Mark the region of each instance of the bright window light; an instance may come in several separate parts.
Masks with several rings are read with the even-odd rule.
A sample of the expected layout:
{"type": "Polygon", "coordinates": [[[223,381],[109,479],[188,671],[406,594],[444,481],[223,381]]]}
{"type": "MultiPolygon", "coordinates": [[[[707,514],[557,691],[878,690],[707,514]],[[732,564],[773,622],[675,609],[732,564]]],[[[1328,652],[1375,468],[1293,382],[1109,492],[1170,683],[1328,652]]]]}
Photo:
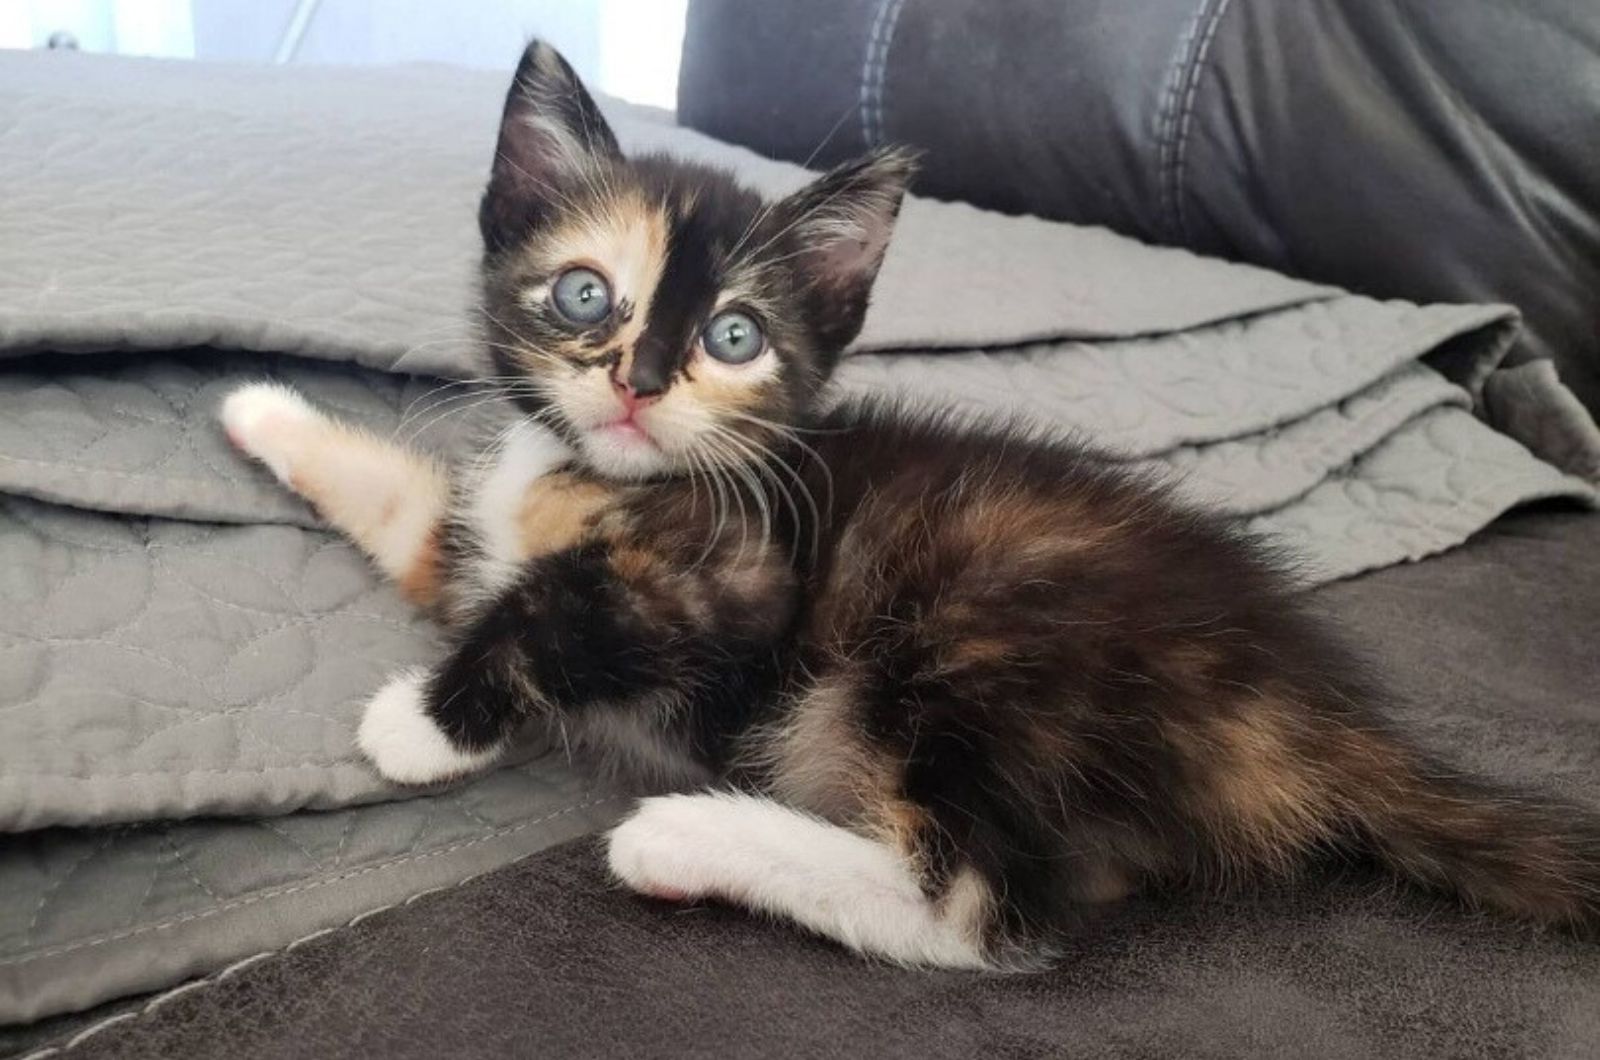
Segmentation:
{"type": "Polygon", "coordinates": [[[275,61],[354,64],[432,61],[499,69],[510,61],[522,39],[538,34],[558,45],[595,89],[632,102],[674,108],[688,0],[473,0],[461,3],[402,3],[397,0],[0,0],[0,48],[42,48],[57,34],[65,34],[83,51],[159,57],[265,62],[275,61]]]}
{"type": "Polygon", "coordinates": [[[612,0],[601,5],[599,34],[600,50],[599,86],[603,92],[634,102],[672,109],[676,106],[676,92],[682,43],[685,30],[687,0],[612,0]]]}

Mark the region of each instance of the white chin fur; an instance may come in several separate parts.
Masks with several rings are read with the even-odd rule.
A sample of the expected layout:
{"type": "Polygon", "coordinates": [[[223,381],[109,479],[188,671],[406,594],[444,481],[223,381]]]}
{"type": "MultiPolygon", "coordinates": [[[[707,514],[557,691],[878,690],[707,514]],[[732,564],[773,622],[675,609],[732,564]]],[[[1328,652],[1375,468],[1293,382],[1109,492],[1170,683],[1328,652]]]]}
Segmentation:
{"type": "Polygon", "coordinates": [[[611,478],[625,480],[640,480],[671,471],[673,467],[672,461],[658,448],[637,442],[618,440],[593,431],[582,434],[580,448],[584,461],[597,472],[611,478]]]}
{"type": "Polygon", "coordinates": [[[425,712],[423,692],[427,674],[421,670],[411,670],[394,677],[369,701],[359,728],[357,741],[361,750],[385,778],[400,784],[419,785],[450,779],[483,768],[500,756],[499,748],[476,752],[465,752],[455,747],[425,712]]]}

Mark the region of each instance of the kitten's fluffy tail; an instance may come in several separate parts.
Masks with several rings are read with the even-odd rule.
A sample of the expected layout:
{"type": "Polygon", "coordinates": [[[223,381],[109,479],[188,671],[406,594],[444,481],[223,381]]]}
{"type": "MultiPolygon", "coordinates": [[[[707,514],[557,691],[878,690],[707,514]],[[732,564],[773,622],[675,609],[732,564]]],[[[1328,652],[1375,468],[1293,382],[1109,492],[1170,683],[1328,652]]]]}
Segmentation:
{"type": "Polygon", "coordinates": [[[1600,817],[1577,807],[1499,791],[1437,772],[1417,770],[1352,793],[1368,846],[1396,873],[1429,889],[1454,894],[1469,906],[1567,930],[1587,937],[1600,937],[1600,817]]]}

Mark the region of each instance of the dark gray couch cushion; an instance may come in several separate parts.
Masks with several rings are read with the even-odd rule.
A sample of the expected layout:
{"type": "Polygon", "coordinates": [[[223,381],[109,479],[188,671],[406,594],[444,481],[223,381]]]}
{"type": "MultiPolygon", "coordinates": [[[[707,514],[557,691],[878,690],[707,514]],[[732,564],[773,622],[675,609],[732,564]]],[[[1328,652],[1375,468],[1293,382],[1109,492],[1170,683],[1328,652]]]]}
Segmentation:
{"type": "MultiPolygon", "coordinates": [[[[263,1056],[846,1056],[1593,1057],[1600,1038],[1600,946],[1465,916],[1356,874],[1224,900],[1138,903],[1113,915],[1078,940],[1058,971],[1036,976],[996,977],[910,972],[869,964],[795,931],[719,909],[684,910],[635,898],[608,885],[594,843],[586,839],[274,955],[111,1024],[73,1049],[72,1057],[263,1056]]],[[[1600,522],[1576,514],[1514,516],[1453,554],[1319,590],[1317,600],[1347,623],[1394,680],[1415,728],[1469,765],[1600,803],[1600,680],[1593,639],[1600,611],[1600,522]]]]}
{"type": "Polygon", "coordinates": [[[692,0],[678,111],[683,122],[781,158],[830,162],[882,142],[910,142],[927,150],[919,191],[1006,210],[1110,227],[1153,241],[1175,243],[1380,296],[1423,301],[1505,301],[1521,308],[1529,326],[1517,358],[1554,357],[1564,378],[1594,411],[1600,405],[1600,7],[1594,0],[1299,0],[809,0],[804,5],[692,0]]]}

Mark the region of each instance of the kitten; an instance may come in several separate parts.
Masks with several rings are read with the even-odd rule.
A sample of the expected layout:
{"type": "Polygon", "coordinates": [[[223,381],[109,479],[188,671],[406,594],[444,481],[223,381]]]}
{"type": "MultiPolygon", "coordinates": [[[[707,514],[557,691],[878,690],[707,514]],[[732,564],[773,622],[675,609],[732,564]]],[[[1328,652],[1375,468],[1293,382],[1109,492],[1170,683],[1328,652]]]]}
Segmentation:
{"type": "Polygon", "coordinates": [[[660,157],[624,159],[594,102],[558,54],[537,42],[527,50],[510,91],[483,205],[482,318],[493,379],[519,414],[480,474],[456,470],[333,421],[280,387],[252,385],[230,395],[222,414],[230,437],[353,538],[404,592],[451,628],[455,650],[438,668],[399,676],[370,701],[358,742],[385,777],[421,785],[489,766],[524,724],[550,726],[622,770],[689,793],[649,798],[609,836],[610,867],[632,889],[678,901],[716,897],[790,919],[865,953],[897,962],[959,967],[1032,966],[1091,907],[1152,886],[1204,886],[1294,870],[1322,852],[1368,853],[1407,879],[1501,913],[1592,932],[1600,923],[1600,830],[1592,815],[1462,782],[1389,733],[1374,712],[1382,697],[1249,541],[1083,448],[1015,429],[856,403],[825,411],[824,382],[859,329],[911,168],[907,155],[885,151],[835,169],[787,199],[766,203],[721,172],[660,157]]]}

